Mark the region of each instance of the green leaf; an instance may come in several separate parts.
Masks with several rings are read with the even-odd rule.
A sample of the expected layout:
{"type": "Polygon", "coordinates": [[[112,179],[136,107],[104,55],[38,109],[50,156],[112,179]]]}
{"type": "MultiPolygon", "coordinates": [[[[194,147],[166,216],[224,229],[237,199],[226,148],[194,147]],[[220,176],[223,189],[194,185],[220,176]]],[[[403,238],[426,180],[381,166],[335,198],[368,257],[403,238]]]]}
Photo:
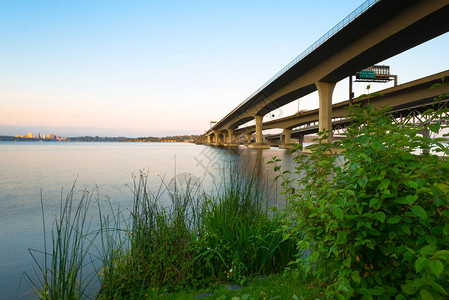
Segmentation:
{"type": "Polygon", "coordinates": [[[373,236],[381,236],[381,234],[377,229],[373,228],[372,228],[368,231],[368,235],[369,234],[373,236]]]}
{"type": "Polygon", "coordinates": [[[427,219],[427,214],[425,210],[420,206],[419,205],[415,205],[410,208],[410,209],[414,214],[420,218],[425,219],[427,219]]]}
{"type": "Polygon", "coordinates": [[[360,276],[358,271],[354,271],[351,273],[351,277],[355,283],[356,282],[358,284],[360,284],[361,280],[360,276]]]}
{"type": "Polygon", "coordinates": [[[387,188],[388,188],[388,187],[390,184],[390,180],[385,178],[384,178],[378,186],[379,191],[380,190],[383,190],[387,188]]]}
{"type": "Polygon", "coordinates": [[[388,217],[387,223],[392,224],[396,224],[400,222],[401,218],[402,217],[395,215],[397,216],[393,216],[389,218],[388,217]]]}
{"type": "Polygon", "coordinates": [[[399,197],[397,198],[393,201],[394,203],[403,204],[409,204],[407,200],[405,200],[407,199],[403,197],[399,197]]]}
{"type": "Polygon", "coordinates": [[[352,196],[355,196],[355,192],[353,190],[349,189],[345,191],[352,196]]]}
{"type": "Polygon", "coordinates": [[[412,188],[413,188],[417,189],[418,187],[418,183],[414,181],[410,180],[409,179],[406,183],[406,185],[412,188]]]}
{"type": "Polygon", "coordinates": [[[439,132],[441,126],[440,123],[434,123],[436,124],[429,125],[429,128],[432,132],[437,133],[439,132]]]}
{"type": "Polygon", "coordinates": [[[423,287],[421,286],[427,285],[427,282],[421,278],[416,278],[414,281],[414,286],[418,288],[423,287]]]}
{"type": "Polygon", "coordinates": [[[415,268],[416,272],[418,272],[419,273],[424,267],[427,263],[427,259],[424,257],[419,257],[415,262],[415,268]]]}
{"type": "Polygon", "coordinates": [[[422,236],[426,236],[426,232],[422,227],[421,225],[416,225],[413,229],[414,231],[422,236]]]}
{"type": "Polygon", "coordinates": [[[404,284],[400,286],[402,287],[401,288],[403,292],[407,294],[412,295],[416,293],[416,288],[411,284],[404,284]]]}
{"type": "Polygon", "coordinates": [[[435,236],[431,235],[427,235],[425,239],[426,239],[427,243],[430,245],[436,245],[438,240],[437,239],[435,236]]]}
{"type": "Polygon", "coordinates": [[[429,260],[428,265],[430,269],[435,275],[438,279],[440,277],[441,273],[442,273],[444,268],[443,263],[439,260],[429,260]]]}
{"type": "Polygon", "coordinates": [[[368,179],[366,175],[365,174],[362,178],[358,179],[358,183],[362,188],[366,188],[365,187],[368,181],[368,179]]]}
{"type": "Polygon", "coordinates": [[[337,241],[340,243],[346,243],[347,241],[347,236],[348,232],[346,231],[338,231],[337,234],[337,241]]]}
{"type": "Polygon", "coordinates": [[[430,90],[431,90],[442,87],[442,83],[437,83],[433,84],[430,88],[430,90]]]}
{"type": "Polygon", "coordinates": [[[373,299],[371,294],[370,291],[364,288],[360,288],[362,289],[358,289],[357,291],[360,295],[361,294],[367,298],[364,299],[373,299]]]}
{"type": "Polygon", "coordinates": [[[409,225],[400,225],[399,227],[401,231],[408,235],[412,234],[411,233],[409,225]]]}
{"type": "Polygon", "coordinates": [[[242,295],[240,299],[243,300],[248,300],[250,296],[249,294],[245,294],[243,295],[242,295]]]}
{"type": "Polygon", "coordinates": [[[419,252],[422,256],[426,256],[435,251],[436,249],[437,248],[433,245],[427,245],[423,247],[419,250],[419,252]]]}
{"type": "Polygon", "coordinates": [[[397,237],[397,233],[394,231],[390,231],[389,235],[389,239],[392,240],[397,237]]]}
{"type": "Polygon", "coordinates": [[[380,287],[382,286],[377,286],[373,288],[372,288],[369,290],[372,295],[374,295],[378,296],[384,294],[385,292],[384,288],[380,287]]]}
{"type": "Polygon", "coordinates": [[[338,218],[341,220],[343,219],[343,212],[341,208],[339,207],[337,207],[337,208],[333,210],[333,214],[338,218]]]}
{"type": "Polygon", "coordinates": [[[441,294],[448,295],[447,291],[440,285],[438,283],[431,281],[428,282],[428,283],[433,289],[441,294]]]}
{"type": "Polygon", "coordinates": [[[351,257],[349,257],[343,261],[343,265],[349,268],[351,265],[351,257]]]}
{"type": "Polygon", "coordinates": [[[435,253],[435,257],[445,256],[449,256],[449,250],[440,250],[435,253]]]}
{"type": "Polygon", "coordinates": [[[370,207],[374,206],[379,200],[378,198],[372,198],[371,200],[370,198],[369,205],[370,207]]]}
{"type": "Polygon", "coordinates": [[[412,204],[418,199],[418,195],[408,195],[407,194],[406,199],[407,204],[411,205],[412,204]]]}
{"type": "Polygon", "coordinates": [[[404,296],[400,294],[395,296],[395,300],[404,300],[408,299],[404,296]]]}
{"type": "Polygon", "coordinates": [[[420,291],[421,299],[424,300],[432,300],[434,299],[431,293],[425,289],[424,289],[420,291]]]}
{"type": "Polygon", "coordinates": [[[382,223],[385,221],[386,217],[385,213],[381,212],[376,212],[374,215],[375,218],[382,223]]]}

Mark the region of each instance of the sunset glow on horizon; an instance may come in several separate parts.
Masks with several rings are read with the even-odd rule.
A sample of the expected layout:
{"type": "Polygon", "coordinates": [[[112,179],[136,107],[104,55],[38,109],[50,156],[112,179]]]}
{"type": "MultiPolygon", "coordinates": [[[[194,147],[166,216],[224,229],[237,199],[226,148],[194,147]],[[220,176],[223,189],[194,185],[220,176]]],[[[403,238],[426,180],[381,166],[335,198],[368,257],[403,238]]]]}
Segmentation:
{"type": "MultiPolygon", "coordinates": [[[[338,1],[321,0],[313,1],[138,1],[38,1],[26,0],[22,1],[3,1],[0,5],[0,37],[2,41],[0,71],[0,135],[23,135],[29,132],[53,132],[62,136],[96,135],[101,136],[160,136],[180,134],[200,134],[208,129],[211,120],[220,120],[277,72],[364,1],[360,0],[338,1]]],[[[390,65],[393,74],[397,74],[402,83],[448,69],[449,59],[446,53],[449,46],[449,34],[445,34],[382,63],[390,65]]],[[[336,102],[346,100],[348,93],[348,81],[344,80],[336,86],[334,97],[336,102]]],[[[318,104],[316,93],[299,100],[300,109],[316,108],[318,104]]],[[[296,101],[282,108],[276,117],[284,117],[297,111],[299,105],[296,101]]],[[[355,95],[365,93],[366,84],[355,84],[355,95]]],[[[389,87],[393,84],[372,84],[372,91],[389,87]]]]}

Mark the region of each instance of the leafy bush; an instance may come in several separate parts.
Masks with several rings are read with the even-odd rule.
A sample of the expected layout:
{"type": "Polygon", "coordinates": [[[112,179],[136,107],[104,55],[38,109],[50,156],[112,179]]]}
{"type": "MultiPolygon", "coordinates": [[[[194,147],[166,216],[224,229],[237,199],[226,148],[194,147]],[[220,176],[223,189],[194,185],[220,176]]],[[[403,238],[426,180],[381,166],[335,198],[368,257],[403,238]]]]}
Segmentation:
{"type": "Polygon", "coordinates": [[[291,203],[292,217],[284,223],[285,234],[305,233],[298,243],[299,252],[296,266],[305,273],[325,280],[328,284],[326,292],[328,297],[340,299],[358,298],[367,299],[440,299],[448,294],[449,284],[449,177],[448,146],[445,138],[431,137],[421,134],[427,131],[447,137],[447,110],[442,105],[440,96],[433,108],[423,113],[428,122],[416,126],[407,121],[397,122],[387,108],[377,109],[370,105],[362,107],[352,106],[351,113],[352,122],[342,140],[331,144],[324,143],[325,132],[320,133],[322,137],[312,148],[312,155],[301,154],[295,158],[297,165],[294,179],[286,171],[281,173],[283,185],[291,203]],[[343,156],[327,154],[334,154],[339,147],[343,156]]]}

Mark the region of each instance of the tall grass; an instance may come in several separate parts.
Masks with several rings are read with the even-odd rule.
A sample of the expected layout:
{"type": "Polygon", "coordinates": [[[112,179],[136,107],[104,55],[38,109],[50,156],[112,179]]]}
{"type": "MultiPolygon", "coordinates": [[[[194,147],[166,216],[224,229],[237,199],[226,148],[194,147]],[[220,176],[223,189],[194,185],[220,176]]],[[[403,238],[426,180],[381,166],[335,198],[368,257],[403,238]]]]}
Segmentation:
{"type": "MultiPolygon", "coordinates": [[[[254,177],[243,177],[238,173],[231,173],[229,180],[216,196],[207,196],[202,208],[202,228],[206,234],[201,236],[211,255],[217,255],[223,264],[224,270],[220,269],[216,275],[219,279],[222,271],[226,274],[226,279],[231,279],[240,282],[247,276],[280,271],[293,257],[295,250],[294,242],[290,240],[284,241],[281,233],[279,233],[281,217],[277,209],[269,206],[269,200],[265,196],[269,192],[256,181],[254,177]]],[[[201,255],[206,257],[207,249],[201,255]]]]}
{"type": "Polygon", "coordinates": [[[59,215],[55,218],[49,237],[46,228],[43,199],[41,193],[41,203],[44,237],[44,250],[28,249],[34,262],[34,274],[24,273],[26,279],[33,289],[36,297],[40,299],[76,299],[87,298],[99,287],[97,277],[92,267],[95,263],[95,258],[91,255],[94,242],[100,231],[91,230],[91,222],[88,218],[88,213],[92,200],[92,194],[84,190],[78,203],[73,200],[75,186],[74,184],[65,198],[61,195],[59,215]]]}
{"type": "MultiPolygon", "coordinates": [[[[83,298],[116,299],[137,299],[185,288],[203,287],[215,282],[227,282],[244,283],[248,276],[273,273],[281,270],[292,260],[295,253],[295,241],[290,238],[284,240],[280,229],[282,218],[277,210],[268,207],[267,193],[252,179],[235,172],[231,172],[225,181],[217,187],[211,195],[205,194],[197,182],[188,181],[184,189],[173,189],[162,179],[159,188],[153,191],[148,187],[147,174],[143,173],[134,178],[134,184],[130,188],[133,194],[133,204],[129,214],[125,216],[122,211],[112,208],[108,214],[103,213],[102,206],[98,203],[98,228],[92,230],[87,215],[93,197],[86,191],[76,207],[73,200],[73,189],[61,204],[60,216],[55,221],[51,234],[52,243],[41,252],[31,251],[36,267],[35,276],[25,275],[39,299],[79,299],[83,298]],[[35,253],[43,254],[43,261],[39,260],[35,253]],[[166,199],[167,195],[171,202],[167,206],[166,199]]],[[[45,231],[44,239],[48,238],[45,231]]]]}

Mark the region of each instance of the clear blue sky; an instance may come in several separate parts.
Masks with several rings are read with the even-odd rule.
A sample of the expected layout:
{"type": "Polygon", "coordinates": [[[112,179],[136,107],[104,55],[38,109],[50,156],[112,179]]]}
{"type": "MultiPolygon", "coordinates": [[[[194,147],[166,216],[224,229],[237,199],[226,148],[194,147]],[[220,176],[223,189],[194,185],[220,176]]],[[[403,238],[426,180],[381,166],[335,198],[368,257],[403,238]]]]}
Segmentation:
{"type": "MultiPolygon", "coordinates": [[[[281,0],[277,1],[159,1],[141,0],[116,1],[70,0],[65,1],[1,0],[0,8],[0,135],[53,132],[63,136],[87,135],[116,136],[160,136],[172,134],[203,133],[209,126],[210,120],[219,120],[306,48],[364,1],[360,0],[332,1],[328,0],[302,1],[281,0]]],[[[384,62],[391,65],[392,73],[398,74],[400,83],[445,70],[449,65],[449,59],[446,54],[449,44],[449,35],[446,34],[384,62]]],[[[347,100],[347,80],[338,84],[334,95],[335,101],[347,100]]],[[[316,94],[300,100],[300,109],[317,107],[316,94]]],[[[298,106],[297,101],[276,112],[280,117],[294,113],[298,106]]],[[[356,93],[363,93],[365,85],[358,84],[355,88],[356,93]]],[[[378,89],[389,87],[381,84],[378,89]]]]}

